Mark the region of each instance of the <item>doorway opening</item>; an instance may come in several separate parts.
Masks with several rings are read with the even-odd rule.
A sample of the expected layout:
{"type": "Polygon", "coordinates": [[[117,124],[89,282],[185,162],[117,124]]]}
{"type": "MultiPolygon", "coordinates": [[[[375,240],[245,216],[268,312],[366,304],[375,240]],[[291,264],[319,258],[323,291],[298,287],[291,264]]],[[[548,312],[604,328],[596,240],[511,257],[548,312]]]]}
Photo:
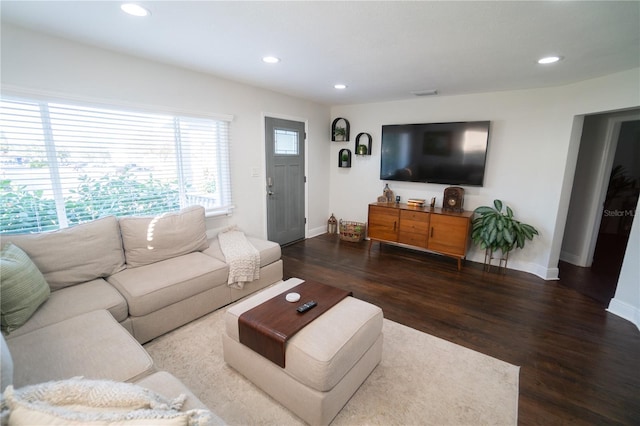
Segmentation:
{"type": "Polygon", "coordinates": [[[635,216],[640,190],[640,120],[636,109],[636,113],[611,113],[585,118],[568,219],[563,246],[563,254],[559,263],[560,276],[562,284],[596,300],[604,307],[608,306],[615,293],[631,230],[631,225],[635,216]]]}

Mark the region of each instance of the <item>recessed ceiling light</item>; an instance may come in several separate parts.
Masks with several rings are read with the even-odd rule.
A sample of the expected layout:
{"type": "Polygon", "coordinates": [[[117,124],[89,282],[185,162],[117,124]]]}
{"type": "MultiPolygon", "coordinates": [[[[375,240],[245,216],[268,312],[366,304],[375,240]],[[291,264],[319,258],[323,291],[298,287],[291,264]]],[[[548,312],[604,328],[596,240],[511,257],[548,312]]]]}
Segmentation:
{"type": "Polygon", "coordinates": [[[137,4],[131,3],[125,3],[121,5],[121,10],[128,14],[139,17],[144,17],[150,15],[150,11],[143,7],[137,4]]]}
{"type": "Polygon", "coordinates": [[[334,87],[336,89],[342,90],[347,88],[348,87],[344,84],[335,84],[334,87]]]}
{"type": "Polygon", "coordinates": [[[562,59],[561,58],[560,56],[547,56],[549,57],[544,57],[538,60],[538,63],[541,64],[549,64],[557,62],[562,59]]]}
{"type": "Polygon", "coordinates": [[[272,56],[267,56],[262,58],[263,62],[271,64],[274,64],[280,62],[280,59],[276,57],[272,56]]]}

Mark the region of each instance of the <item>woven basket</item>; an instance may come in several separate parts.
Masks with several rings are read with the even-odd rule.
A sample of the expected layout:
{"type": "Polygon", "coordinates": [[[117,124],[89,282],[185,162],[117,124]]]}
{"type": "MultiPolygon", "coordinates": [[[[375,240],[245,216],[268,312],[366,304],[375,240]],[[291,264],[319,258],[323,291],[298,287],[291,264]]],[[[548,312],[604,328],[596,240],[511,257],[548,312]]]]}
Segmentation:
{"type": "Polygon", "coordinates": [[[366,232],[366,223],[347,221],[340,221],[340,239],[346,241],[355,242],[359,242],[363,240],[366,232]]]}

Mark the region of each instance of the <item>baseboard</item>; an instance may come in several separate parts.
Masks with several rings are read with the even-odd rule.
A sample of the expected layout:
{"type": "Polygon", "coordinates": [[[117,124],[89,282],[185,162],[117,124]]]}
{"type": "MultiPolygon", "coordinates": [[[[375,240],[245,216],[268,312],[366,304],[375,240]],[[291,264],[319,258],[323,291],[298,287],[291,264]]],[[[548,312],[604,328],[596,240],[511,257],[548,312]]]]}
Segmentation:
{"type": "MultiPolygon", "coordinates": [[[[520,261],[516,259],[509,259],[507,266],[510,269],[517,270],[533,274],[545,280],[559,280],[559,270],[557,267],[553,268],[549,268],[533,263],[520,261]]],[[[471,255],[466,258],[481,264],[484,262],[484,255],[477,251],[471,255]]]]}
{"type": "Polygon", "coordinates": [[[570,264],[578,266],[585,266],[580,256],[570,253],[563,251],[561,251],[560,256],[560,260],[561,260],[570,264]]]}
{"type": "Polygon", "coordinates": [[[544,271],[544,275],[540,275],[543,279],[548,280],[559,280],[559,268],[555,267],[557,268],[543,268],[545,272],[544,271]]]}
{"type": "Polygon", "coordinates": [[[635,325],[640,332],[640,309],[625,302],[618,300],[620,299],[613,298],[610,303],[607,311],[629,321],[635,325]]]}
{"type": "Polygon", "coordinates": [[[553,268],[548,268],[534,263],[526,262],[520,262],[516,260],[512,261],[511,260],[507,263],[509,268],[531,273],[545,280],[559,280],[559,270],[557,267],[553,268]]]}
{"type": "Polygon", "coordinates": [[[310,228],[308,230],[308,234],[307,238],[312,238],[318,236],[322,234],[327,233],[327,229],[326,226],[321,226],[323,227],[312,228],[314,229],[310,228]]]}

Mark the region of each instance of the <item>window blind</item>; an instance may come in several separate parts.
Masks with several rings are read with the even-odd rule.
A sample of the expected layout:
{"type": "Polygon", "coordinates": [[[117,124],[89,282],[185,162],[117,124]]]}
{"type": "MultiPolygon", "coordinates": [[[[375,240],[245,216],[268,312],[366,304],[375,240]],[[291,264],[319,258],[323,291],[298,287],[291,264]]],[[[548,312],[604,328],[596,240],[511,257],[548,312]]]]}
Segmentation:
{"type": "Polygon", "coordinates": [[[233,208],[229,164],[229,120],[158,114],[46,101],[3,98],[0,102],[0,159],[2,163],[0,229],[2,233],[39,232],[64,227],[109,215],[152,215],[176,210],[191,205],[203,205],[208,214],[229,214],[233,208]]]}

